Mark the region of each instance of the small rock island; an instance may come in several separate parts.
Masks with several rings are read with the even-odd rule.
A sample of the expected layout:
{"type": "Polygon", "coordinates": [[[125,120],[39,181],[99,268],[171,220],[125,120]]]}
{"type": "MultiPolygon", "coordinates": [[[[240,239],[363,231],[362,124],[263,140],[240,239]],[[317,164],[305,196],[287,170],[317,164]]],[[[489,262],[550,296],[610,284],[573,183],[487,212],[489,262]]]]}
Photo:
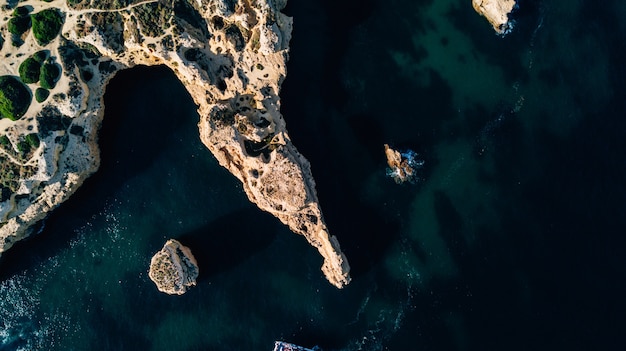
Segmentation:
{"type": "Polygon", "coordinates": [[[9,2],[0,9],[0,209],[0,254],[30,234],[36,224],[52,210],[70,197],[99,166],[98,131],[104,114],[103,97],[108,82],[118,71],[138,65],[166,65],[176,74],[198,106],[200,139],[221,164],[240,180],[249,199],[261,209],[274,215],[296,233],[302,235],[324,258],[322,269],[329,282],[339,288],[348,284],[350,267],[335,237],[330,235],[322,215],[309,162],[299,153],[288,135],[285,121],[280,112],[280,87],[285,77],[293,20],[280,12],[287,5],[285,0],[26,0],[9,2]]]}
{"type": "Polygon", "coordinates": [[[516,0],[472,0],[472,5],[477,12],[488,20],[496,32],[501,35],[508,34],[513,28],[513,23],[509,20],[509,15],[516,6],[516,0]]]}
{"type": "Polygon", "coordinates": [[[176,240],[170,239],[165,244],[163,248],[152,257],[149,272],[149,277],[156,285],[158,290],[167,294],[174,295],[182,295],[191,287],[196,285],[196,280],[199,273],[197,262],[193,255],[188,247],[184,246],[176,240]]]}
{"type": "Polygon", "coordinates": [[[384,144],[385,154],[388,166],[387,171],[387,176],[391,177],[398,185],[406,182],[415,183],[418,179],[417,171],[424,166],[424,161],[417,158],[418,154],[411,150],[401,152],[392,148],[388,144],[384,144]]]}

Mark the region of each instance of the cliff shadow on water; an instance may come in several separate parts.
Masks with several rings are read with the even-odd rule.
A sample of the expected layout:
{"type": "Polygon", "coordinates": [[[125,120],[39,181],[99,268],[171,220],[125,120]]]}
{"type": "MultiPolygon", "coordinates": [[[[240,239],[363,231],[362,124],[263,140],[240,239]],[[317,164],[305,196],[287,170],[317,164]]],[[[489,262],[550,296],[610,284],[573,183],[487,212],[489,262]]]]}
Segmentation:
{"type": "MultiPolygon", "coordinates": [[[[139,66],[116,73],[109,83],[104,97],[105,113],[99,133],[99,142],[101,164],[99,170],[84,182],[81,188],[34,229],[40,233],[18,243],[0,257],[0,281],[34,266],[69,246],[70,240],[76,236],[76,232],[95,216],[103,211],[107,201],[128,181],[150,167],[163,150],[169,148],[183,148],[183,140],[172,140],[170,136],[175,132],[185,127],[185,135],[195,135],[195,139],[184,141],[194,147],[202,147],[198,134],[197,127],[198,120],[197,107],[184,87],[169,68],[165,66],[139,66]]],[[[186,147],[181,153],[191,148],[186,147]]],[[[207,149],[207,157],[211,157],[207,149]]]]}
{"type": "Polygon", "coordinates": [[[197,261],[200,273],[199,282],[206,280],[239,264],[249,257],[269,246],[274,239],[278,231],[287,230],[278,220],[256,208],[251,207],[221,217],[202,227],[184,234],[177,239],[184,245],[190,248],[197,261]]]}
{"type": "Polygon", "coordinates": [[[281,91],[281,109],[287,123],[291,138],[298,149],[310,162],[321,206],[331,234],[336,235],[351,265],[351,275],[355,280],[367,272],[381,260],[385,251],[399,234],[398,219],[387,216],[374,206],[359,199],[364,192],[371,170],[371,158],[367,163],[361,162],[363,153],[371,156],[379,154],[381,158],[376,160],[383,176],[385,168],[383,148],[385,137],[376,116],[368,112],[354,114],[347,107],[352,94],[342,81],[344,66],[352,38],[351,32],[375,15],[381,1],[376,0],[358,1],[351,0],[339,3],[323,1],[321,5],[314,3],[290,1],[285,9],[286,14],[293,17],[295,22],[290,45],[291,49],[287,69],[288,73],[281,91]],[[358,156],[347,151],[353,149],[352,133],[357,135],[359,145],[358,156]],[[330,7],[334,11],[325,11],[330,7]]]}

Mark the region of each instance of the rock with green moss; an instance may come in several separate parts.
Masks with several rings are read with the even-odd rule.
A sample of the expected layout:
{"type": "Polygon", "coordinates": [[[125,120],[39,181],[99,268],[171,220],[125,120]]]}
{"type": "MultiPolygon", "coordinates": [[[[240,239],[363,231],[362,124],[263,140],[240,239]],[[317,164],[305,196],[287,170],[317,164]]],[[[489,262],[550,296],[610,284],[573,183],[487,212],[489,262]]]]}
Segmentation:
{"type": "Polygon", "coordinates": [[[0,116],[3,118],[8,118],[12,120],[16,120],[23,116],[30,106],[32,99],[30,91],[16,76],[0,76],[0,116]]]}

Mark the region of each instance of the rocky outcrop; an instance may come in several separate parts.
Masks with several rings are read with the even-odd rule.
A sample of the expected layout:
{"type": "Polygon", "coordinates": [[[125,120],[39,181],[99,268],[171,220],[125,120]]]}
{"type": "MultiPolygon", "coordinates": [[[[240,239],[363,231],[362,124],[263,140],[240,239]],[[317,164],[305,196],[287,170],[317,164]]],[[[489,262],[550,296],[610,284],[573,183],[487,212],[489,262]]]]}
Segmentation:
{"type": "Polygon", "coordinates": [[[1,48],[0,76],[19,76],[19,68],[27,58],[37,59],[60,70],[60,77],[51,79],[53,87],[42,81],[24,84],[35,95],[23,116],[15,121],[0,118],[0,253],[10,248],[13,243],[29,235],[29,230],[51,210],[68,198],[99,165],[97,133],[104,111],[103,96],[107,83],[117,71],[137,65],[167,65],[182,82],[198,106],[200,138],[219,162],[240,180],[249,199],[262,209],[275,215],[293,231],[304,236],[324,257],[323,272],[332,284],[341,288],[349,282],[349,266],[336,238],[329,234],[320,209],[309,162],[297,151],[290,139],[280,109],[279,89],[285,77],[292,21],[279,11],[285,6],[285,0],[137,0],[115,1],[101,0],[53,1],[27,0],[18,4],[25,9],[2,9],[0,32],[5,41],[1,48]],[[19,35],[7,32],[15,16],[19,16],[18,24],[25,18],[53,8],[64,21],[59,33],[48,42],[39,40],[34,26],[19,35]],[[28,140],[30,148],[23,150],[28,140]]]}
{"type": "Polygon", "coordinates": [[[188,247],[184,246],[179,242],[173,239],[169,239],[165,244],[163,248],[152,257],[148,274],[150,279],[156,284],[158,290],[167,294],[174,295],[182,295],[191,287],[196,285],[196,280],[199,273],[197,262],[188,247]]]}
{"type": "Polygon", "coordinates": [[[502,35],[506,34],[512,30],[513,24],[509,18],[509,14],[512,12],[516,5],[516,0],[472,0],[472,4],[475,10],[489,21],[497,33],[502,35]]]}
{"type": "Polygon", "coordinates": [[[417,154],[412,149],[402,153],[399,151],[391,148],[388,144],[384,144],[386,158],[388,166],[387,173],[388,176],[394,179],[397,184],[401,184],[407,182],[413,183],[418,180],[417,170],[423,166],[424,161],[417,158],[417,154]]]}

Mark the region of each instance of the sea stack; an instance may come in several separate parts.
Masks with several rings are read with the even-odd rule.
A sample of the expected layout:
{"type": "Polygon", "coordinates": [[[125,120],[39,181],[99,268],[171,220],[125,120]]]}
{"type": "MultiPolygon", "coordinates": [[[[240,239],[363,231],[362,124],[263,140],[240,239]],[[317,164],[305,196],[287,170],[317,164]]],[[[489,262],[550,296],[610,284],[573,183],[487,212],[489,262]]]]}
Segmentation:
{"type": "Polygon", "coordinates": [[[309,162],[298,151],[287,133],[286,122],[280,112],[280,89],[285,76],[293,20],[282,13],[286,0],[233,1],[229,0],[139,0],[117,1],[80,0],[75,1],[11,1],[0,10],[0,89],[0,235],[0,254],[31,234],[33,226],[74,193],[99,166],[98,130],[104,114],[103,96],[108,82],[120,70],[139,65],[165,65],[171,69],[198,105],[200,138],[219,163],[240,180],[250,201],[278,218],[294,232],[303,236],[324,258],[322,269],[330,283],[340,288],[348,284],[350,267],[335,237],[330,235],[322,215],[309,162]]]}
{"type": "Polygon", "coordinates": [[[473,7],[478,13],[486,18],[491,24],[496,32],[501,35],[505,35],[512,30],[512,23],[509,18],[509,14],[512,12],[516,5],[516,0],[472,0],[473,7]]]}
{"type": "Polygon", "coordinates": [[[196,280],[199,273],[197,262],[193,255],[188,247],[184,246],[176,240],[170,239],[165,244],[163,248],[152,257],[149,272],[149,277],[156,285],[158,290],[167,294],[174,295],[182,295],[191,287],[196,285],[196,280]]]}
{"type": "Polygon", "coordinates": [[[384,144],[386,158],[388,166],[386,174],[393,179],[398,185],[406,182],[413,183],[418,179],[417,170],[423,166],[424,161],[417,158],[418,154],[411,150],[401,152],[392,148],[388,144],[384,144]]]}

